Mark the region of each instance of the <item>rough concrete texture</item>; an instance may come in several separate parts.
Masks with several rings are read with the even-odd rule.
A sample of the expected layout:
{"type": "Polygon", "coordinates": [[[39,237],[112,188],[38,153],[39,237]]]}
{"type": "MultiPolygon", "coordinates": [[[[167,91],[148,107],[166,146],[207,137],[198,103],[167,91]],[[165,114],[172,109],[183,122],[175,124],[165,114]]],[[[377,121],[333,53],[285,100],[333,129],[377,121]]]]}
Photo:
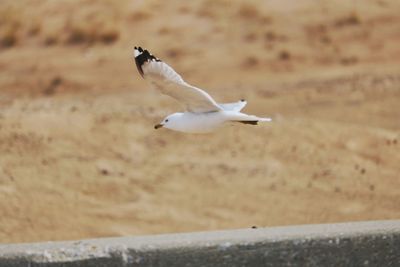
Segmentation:
{"type": "Polygon", "coordinates": [[[174,234],[137,237],[110,238],[62,242],[52,242],[28,244],[6,244],[0,245],[0,266],[14,267],[27,266],[44,266],[49,267],[68,266],[72,267],[109,266],[255,266],[400,266],[400,221],[372,221],[365,222],[313,225],[295,226],[194,233],[174,234]]]}

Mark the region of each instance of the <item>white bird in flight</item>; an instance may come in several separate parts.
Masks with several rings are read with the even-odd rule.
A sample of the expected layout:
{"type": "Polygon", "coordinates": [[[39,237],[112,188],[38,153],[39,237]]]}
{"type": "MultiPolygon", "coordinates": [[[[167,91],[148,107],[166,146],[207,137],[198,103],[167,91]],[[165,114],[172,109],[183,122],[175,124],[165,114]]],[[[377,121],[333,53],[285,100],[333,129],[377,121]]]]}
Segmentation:
{"type": "Polygon", "coordinates": [[[259,122],[269,122],[272,118],[262,118],[252,115],[248,115],[240,112],[247,103],[244,99],[233,103],[218,103],[206,92],[185,82],[179,74],[174,71],[170,66],[140,47],[134,47],[134,55],[137,68],[142,77],[163,93],[177,100],[185,107],[186,111],[172,114],[163,119],[159,124],[155,125],[155,130],[162,127],[177,131],[189,133],[206,133],[211,132],[228,122],[236,122],[255,125],[259,122]]]}

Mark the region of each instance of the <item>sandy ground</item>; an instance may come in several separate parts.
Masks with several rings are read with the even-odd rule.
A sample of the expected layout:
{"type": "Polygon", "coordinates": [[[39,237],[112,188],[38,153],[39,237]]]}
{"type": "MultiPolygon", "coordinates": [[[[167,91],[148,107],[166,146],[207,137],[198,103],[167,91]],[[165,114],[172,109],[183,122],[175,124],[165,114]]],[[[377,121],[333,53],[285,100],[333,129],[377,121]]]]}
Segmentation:
{"type": "Polygon", "coordinates": [[[24,242],[132,235],[299,224],[400,218],[400,33],[400,2],[396,0],[334,1],[191,1],[10,1],[2,1],[0,12],[0,242],[24,242]],[[274,122],[263,126],[235,125],[207,135],[189,135],[153,128],[165,115],[182,109],[174,101],[150,88],[138,74],[132,60],[133,45],[144,46],[174,67],[190,83],[206,89],[220,102],[248,99],[247,113],[274,117],[274,122]]]}

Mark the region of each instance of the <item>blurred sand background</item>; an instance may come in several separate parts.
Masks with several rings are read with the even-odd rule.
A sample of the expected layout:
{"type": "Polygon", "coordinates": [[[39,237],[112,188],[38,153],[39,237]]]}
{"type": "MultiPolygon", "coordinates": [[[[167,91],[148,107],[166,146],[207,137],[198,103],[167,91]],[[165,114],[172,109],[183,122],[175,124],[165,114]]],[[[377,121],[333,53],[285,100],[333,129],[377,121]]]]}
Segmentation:
{"type": "Polygon", "coordinates": [[[269,0],[265,1],[186,1],[2,0],[0,8],[0,242],[24,242],[223,229],[400,218],[400,0],[310,1],[269,0]],[[242,125],[228,126],[210,135],[187,135],[166,130],[154,130],[153,126],[166,115],[182,109],[176,102],[152,89],[138,74],[132,58],[134,45],[141,45],[174,67],[189,82],[207,90],[217,101],[226,102],[247,98],[246,113],[274,117],[274,123],[258,126],[242,125]]]}

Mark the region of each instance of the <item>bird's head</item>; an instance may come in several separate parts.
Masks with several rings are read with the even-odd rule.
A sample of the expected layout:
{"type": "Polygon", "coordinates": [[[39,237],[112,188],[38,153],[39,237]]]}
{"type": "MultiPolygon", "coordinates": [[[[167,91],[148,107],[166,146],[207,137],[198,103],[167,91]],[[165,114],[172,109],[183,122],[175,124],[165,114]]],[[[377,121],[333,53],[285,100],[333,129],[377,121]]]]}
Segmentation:
{"type": "Polygon", "coordinates": [[[172,114],[163,119],[160,123],[154,126],[155,129],[164,128],[166,128],[176,130],[178,127],[179,129],[179,119],[182,115],[182,113],[176,113],[172,114]]]}

